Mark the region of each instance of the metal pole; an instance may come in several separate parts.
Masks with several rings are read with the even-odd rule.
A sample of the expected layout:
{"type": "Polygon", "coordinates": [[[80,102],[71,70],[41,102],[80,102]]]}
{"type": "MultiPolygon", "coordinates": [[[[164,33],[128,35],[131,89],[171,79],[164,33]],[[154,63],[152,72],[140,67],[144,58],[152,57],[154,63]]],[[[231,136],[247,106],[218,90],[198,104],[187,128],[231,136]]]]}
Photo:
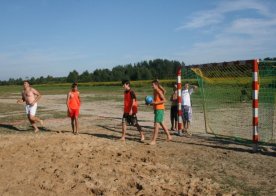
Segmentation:
{"type": "Polygon", "coordinates": [[[252,100],[253,116],[252,124],[253,128],[253,151],[256,152],[258,151],[258,143],[259,139],[258,126],[258,94],[259,90],[258,73],[258,63],[259,63],[257,59],[256,58],[253,62],[253,75],[252,73],[253,80],[252,84],[253,98],[252,100]]]}
{"type": "Polygon", "coordinates": [[[178,69],[177,74],[177,87],[178,103],[178,134],[181,135],[182,133],[181,134],[182,124],[182,110],[181,105],[182,101],[181,94],[182,87],[181,82],[181,71],[182,67],[181,65],[178,69]]]}

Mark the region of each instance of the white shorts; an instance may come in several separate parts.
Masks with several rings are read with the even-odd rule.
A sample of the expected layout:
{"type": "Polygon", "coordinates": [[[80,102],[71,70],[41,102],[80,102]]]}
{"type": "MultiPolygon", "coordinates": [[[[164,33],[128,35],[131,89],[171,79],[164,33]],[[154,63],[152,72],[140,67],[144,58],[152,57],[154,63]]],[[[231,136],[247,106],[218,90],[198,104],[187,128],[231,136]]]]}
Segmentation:
{"type": "Polygon", "coordinates": [[[29,114],[33,116],[35,116],[37,108],[37,103],[33,104],[35,105],[26,105],[25,107],[26,111],[26,115],[27,113],[29,116],[29,114]]]}

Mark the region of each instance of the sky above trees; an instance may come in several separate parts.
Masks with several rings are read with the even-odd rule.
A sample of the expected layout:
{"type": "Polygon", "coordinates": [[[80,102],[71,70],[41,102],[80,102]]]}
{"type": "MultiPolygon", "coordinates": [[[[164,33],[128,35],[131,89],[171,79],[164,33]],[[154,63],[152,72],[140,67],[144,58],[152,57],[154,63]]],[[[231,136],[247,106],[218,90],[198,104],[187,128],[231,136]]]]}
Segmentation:
{"type": "Polygon", "coordinates": [[[187,65],[192,64],[240,60],[258,58],[275,57],[276,41],[276,16],[275,12],[276,0],[217,0],[207,1],[195,0],[191,1],[185,0],[176,0],[172,1],[162,0],[155,1],[143,0],[136,1],[122,0],[115,1],[109,0],[58,0],[28,0],[24,1],[16,0],[2,0],[0,4],[0,65],[1,69],[0,80],[6,80],[10,78],[27,78],[51,75],[55,77],[62,76],[67,76],[70,71],[76,70],[80,73],[86,70],[91,72],[97,69],[111,69],[116,66],[159,58],[172,60],[183,61],[187,65]]]}

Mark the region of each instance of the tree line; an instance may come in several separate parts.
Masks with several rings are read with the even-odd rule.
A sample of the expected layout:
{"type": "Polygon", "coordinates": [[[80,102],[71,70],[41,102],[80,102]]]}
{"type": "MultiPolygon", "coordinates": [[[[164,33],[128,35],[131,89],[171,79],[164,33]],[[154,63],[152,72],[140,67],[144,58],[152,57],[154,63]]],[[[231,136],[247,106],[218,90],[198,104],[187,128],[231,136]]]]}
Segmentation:
{"type": "MultiPolygon", "coordinates": [[[[158,59],[154,60],[144,61],[137,63],[133,64],[119,65],[111,69],[97,69],[92,72],[90,72],[87,70],[81,73],[75,70],[71,71],[66,77],[54,77],[49,75],[46,77],[41,76],[37,78],[34,77],[28,78],[31,84],[37,84],[60,83],[85,82],[103,82],[120,81],[126,79],[133,81],[141,80],[164,79],[175,79],[177,71],[180,66],[186,68],[182,71],[182,75],[184,74],[189,78],[195,78],[196,76],[190,72],[189,66],[185,66],[184,62],[174,61],[176,60],[158,59]]],[[[20,85],[24,82],[22,78],[15,79],[11,78],[6,81],[0,81],[0,85],[20,85]]],[[[276,57],[272,58],[268,57],[264,59],[263,58],[262,62],[276,62],[276,57]]],[[[262,67],[262,64],[259,65],[262,67]]]]}
{"type": "MultiPolygon", "coordinates": [[[[168,79],[175,78],[177,70],[179,66],[184,66],[184,63],[178,61],[163,59],[154,59],[156,60],[143,61],[135,64],[119,65],[111,69],[97,69],[92,72],[90,72],[87,70],[80,74],[76,69],[70,72],[67,77],[54,77],[49,75],[46,77],[41,76],[37,78],[34,77],[28,78],[31,84],[61,83],[84,82],[99,82],[120,81],[126,79],[133,81],[140,80],[149,80],[157,78],[160,79],[168,79]]],[[[0,85],[21,85],[23,81],[22,77],[17,79],[11,78],[6,81],[0,81],[0,85]]]]}

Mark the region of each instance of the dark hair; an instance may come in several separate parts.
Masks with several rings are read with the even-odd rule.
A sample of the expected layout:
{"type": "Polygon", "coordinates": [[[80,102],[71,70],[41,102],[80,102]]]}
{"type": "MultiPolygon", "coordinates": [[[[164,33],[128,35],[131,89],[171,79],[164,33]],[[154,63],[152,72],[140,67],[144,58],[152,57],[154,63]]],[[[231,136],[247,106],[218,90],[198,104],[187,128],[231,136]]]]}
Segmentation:
{"type": "Polygon", "coordinates": [[[31,85],[29,80],[24,80],[23,83],[25,83],[25,82],[29,84],[30,85],[31,85]]]}
{"type": "Polygon", "coordinates": [[[126,84],[130,85],[130,81],[128,80],[122,80],[122,85],[126,84]]]}
{"type": "Polygon", "coordinates": [[[71,87],[74,88],[79,85],[75,82],[74,82],[71,87]]]}

